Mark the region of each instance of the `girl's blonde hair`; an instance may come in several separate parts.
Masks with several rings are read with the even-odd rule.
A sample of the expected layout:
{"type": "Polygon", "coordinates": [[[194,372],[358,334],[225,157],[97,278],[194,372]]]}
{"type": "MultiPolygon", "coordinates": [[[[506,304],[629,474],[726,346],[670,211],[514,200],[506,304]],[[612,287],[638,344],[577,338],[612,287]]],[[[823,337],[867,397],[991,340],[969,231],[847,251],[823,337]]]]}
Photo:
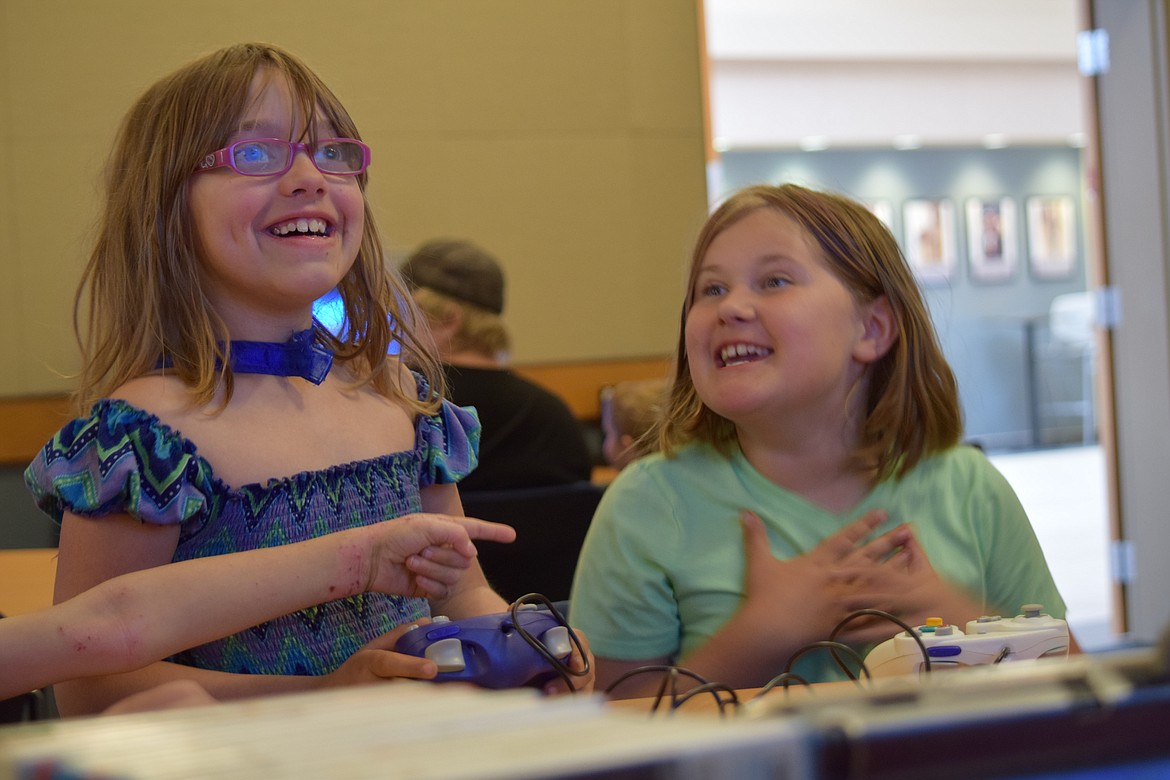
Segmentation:
{"type": "MultiPolygon", "coordinates": [[[[361,138],[354,123],[334,93],[300,59],[271,45],[251,43],[228,47],[190,63],[154,84],[136,101],[120,127],[105,173],[105,202],[95,243],[75,298],[74,325],[82,351],[82,368],[74,400],[81,412],[132,378],[155,372],[163,363],[191,388],[196,405],[210,404],[222,386],[221,405],[230,399],[234,381],[227,357],[227,328],[210,306],[201,282],[199,251],[190,211],[188,183],[202,157],[225,146],[238,128],[248,105],[250,87],[257,72],[286,80],[307,137],[315,140],[318,115],[341,137],[361,138]]],[[[316,325],[319,337],[335,351],[337,362],[348,366],[359,384],[370,383],[379,391],[419,412],[433,413],[443,390],[442,374],[410,297],[397,273],[388,268],[368,201],[364,205],[365,226],[355,263],[337,287],[346,313],[344,329],[337,336],[316,325]],[[396,341],[404,362],[420,370],[435,392],[425,402],[400,388],[398,373],[387,371],[387,351],[396,341]]],[[[365,171],[357,179],[364,196],[369,178],[365,171]]]]}
{"type": "Polygon", "coordinates": [[[799,224],[819,249],[828,267],[862,305],[885,295],[897,325],[897,337],[885,356],[868,366],[868,388],[856,457],[858,464],[875,470],[880,479],[903,476],[923,458],[957,444],[963,431],[956,379],[939,346],[926,304],[897,243],[885,225],[862,204],[836,194],[788,184],[777,186],[758,185],[741,190],[722,203],[705,222],[693,251],[687,293],[682,310],[675,373],[665,414],[656,430],[661,448],[668,453],[693,440],[706,441],[724,452],[730,452],[736,441],[735,424],[708,408],[698,396],[692,383],[685,343],[685,325],[694,297],[695,283],[702,261],[715,238],[747,215],[763,207],[776,210],[799,224]]]}

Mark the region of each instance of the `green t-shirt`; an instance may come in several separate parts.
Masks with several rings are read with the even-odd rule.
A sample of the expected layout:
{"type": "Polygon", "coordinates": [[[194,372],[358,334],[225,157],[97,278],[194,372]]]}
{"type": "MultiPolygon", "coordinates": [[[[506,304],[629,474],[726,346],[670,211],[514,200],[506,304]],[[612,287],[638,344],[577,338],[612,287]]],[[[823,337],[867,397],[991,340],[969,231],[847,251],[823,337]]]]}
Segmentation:
{"type": "MultiPolygon", "coordinates": [[[[782,560],[801,555],[871,509],[885,509],[891,519],[874,533],[880,534],[903,522],[910,523],[936,572],[986,604],[989,612],[1015,615],[1023,603],[1041,603],[1047,613],[1063,619],[1066,609],[1025,512],[1010,485],[979,450],[961,445],[923,461],[901,480],[880,482],[854,509],[839,515],[814,505],[763,477],[739,452],[727,459],[706,444],[691,444],[669,458],[657,454],[642,459],[623,470],[605,492],[580,556],[570,603],[572,623],[584,630],[596,656],[627,660],[668,656],[677,660],[703,644],[736,612],[743,596],[744,546],[739,516],[742,509],[754,510],[766,525],[774,554],[782,560]]],[[[840,679],[844,676],[826,653],[810,653],[794,669],[811,682],[840,679]]]]}

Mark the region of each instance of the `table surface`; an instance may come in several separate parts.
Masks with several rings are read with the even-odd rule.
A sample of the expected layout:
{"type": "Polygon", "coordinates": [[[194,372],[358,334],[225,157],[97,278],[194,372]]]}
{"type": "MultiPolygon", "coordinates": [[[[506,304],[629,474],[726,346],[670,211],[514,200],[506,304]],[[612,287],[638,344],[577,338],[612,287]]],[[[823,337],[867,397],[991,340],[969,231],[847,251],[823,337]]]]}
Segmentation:
{"type": "MultiPolygon", "coordinates": [[[[740,704],[745,705],[760,695],[778,702],[783,700],[798,703],[813,695],[829,696],[833,697],[855,695],[869,689],[871,682],[859,687],[857,683],[849,681],[830,681],[807,686],[791,685],[786,689],[781,686],[765,692],[763,688],[736,689],[735,694],[740,704]]],[[[683,703],[676,712],[707,716],[727,716],[736,714],[733,706],[727,705],[721,707],[719,700],[709,693],[694,695],[683,703]]],[[[615,709],[650,714],[670,715],[671,705],[669,697],[663,698],[655,712],[655,696],[623,699],[611,699],[607,706],[615,709]]],[[[906,677],[899,682],[893,683],[905,687],[906,677]]],[[[725,700],[729,697],[725,691],[719,695],[725,700]]],[[[878,680],[875,685],[891,684],[878,680]]]]}
{"type": "Polygon", "coordinates": [[[0,549],[0,613],[11,616],[25,614],[51,606],[56,568],[57,548],[33,548],[29,549],[0,549]]]}

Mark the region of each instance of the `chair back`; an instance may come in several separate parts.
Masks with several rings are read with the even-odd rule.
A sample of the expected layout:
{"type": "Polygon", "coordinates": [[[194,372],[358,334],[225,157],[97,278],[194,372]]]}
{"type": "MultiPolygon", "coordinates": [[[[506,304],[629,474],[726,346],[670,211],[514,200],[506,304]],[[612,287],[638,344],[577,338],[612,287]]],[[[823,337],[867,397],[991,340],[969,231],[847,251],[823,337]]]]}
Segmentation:
{"type": "Polygon", "coordinates": [[[477,542],[480,562],[489,582],[503,598],[511,602],[528,593],[540,593],[553,602],[567,601],[581,546],[604,488],[586,480],[566,485],[492,491],[471,491],[461,495],[464,510],[468,516],[512,525],[518,536],[512,544],[477,542]]]}

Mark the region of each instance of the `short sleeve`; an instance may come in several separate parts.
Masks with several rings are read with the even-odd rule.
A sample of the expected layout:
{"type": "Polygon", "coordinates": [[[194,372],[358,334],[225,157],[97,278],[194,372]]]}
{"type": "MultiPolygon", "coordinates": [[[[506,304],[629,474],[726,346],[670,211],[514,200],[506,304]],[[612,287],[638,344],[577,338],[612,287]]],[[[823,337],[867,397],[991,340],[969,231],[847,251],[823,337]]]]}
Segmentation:
{"type": "Polygon", "coordinates": [[[591,524],[579,558],[570,598],[573,621],[589,638],[591,648],[598,657],[639,660],[662,656],[678,657],[683,628],[670,573],[677,568],[676,557],[680,533],[670,501],[662,492],[645,461],[639,461],[624,469],[604,493],[591,524]]]}
{"type": "Polygon", "coordinates": [[[978,513],[980,527],[984,529],[987,547],[985,558],[988,605],[997,607],[1006,613],[1012,613],[1026,603],[1041,603],[1046,613],[1065,619],[1067,606],[1057,587],[1039,540],[1022,504],[1006,478],[979,452],[968,456],[978,464],[977,476],[970,481],[981,487],[980,500],[971,499],[972,510],[978,513]]]}
{"type": "MultiPolygon", "coordinates": [[[[419,482],[420,487],[457,482],[471,472],[478,464],[479,447],[482,428],[475,410],[471,407],[463,408],[443,399],[437,413],[431,416],[419,415],[416,436],[422,457],[421,471],[419,482]]],[[[420,401],[427,399],[431,391],[424,378],[416,373],[420,401]]]]}
{"type": "Polygon", "coordinates": [[[205,515],[212,494],[209,468],[195,453],[194,445],[162,424],[155,416],[122,401],[104,400],[94,406],[90,417],[72,420],[45,445],[25,471],[25,481],[39,508],[59,522],[66,511],[83,516],[96,517],[116,513],[128,513],[143,521],[160,525],[180,524],[205,515]]]}

